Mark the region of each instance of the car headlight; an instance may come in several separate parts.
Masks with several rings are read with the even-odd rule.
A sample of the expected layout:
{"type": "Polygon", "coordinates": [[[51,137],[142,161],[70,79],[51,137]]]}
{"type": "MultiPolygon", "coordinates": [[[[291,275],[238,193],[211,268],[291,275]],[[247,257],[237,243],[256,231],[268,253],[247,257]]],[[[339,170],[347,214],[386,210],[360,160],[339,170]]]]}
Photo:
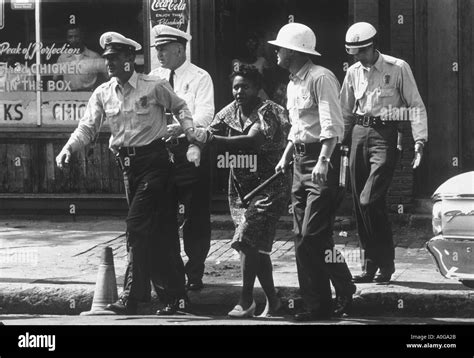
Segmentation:
{"type": "Polygon", "coordinates": [[[439,201],[434,203],[432,213],[432,224],[433,232],[436,236],[442,233],[442,203],[443,202],[439,201]]]}

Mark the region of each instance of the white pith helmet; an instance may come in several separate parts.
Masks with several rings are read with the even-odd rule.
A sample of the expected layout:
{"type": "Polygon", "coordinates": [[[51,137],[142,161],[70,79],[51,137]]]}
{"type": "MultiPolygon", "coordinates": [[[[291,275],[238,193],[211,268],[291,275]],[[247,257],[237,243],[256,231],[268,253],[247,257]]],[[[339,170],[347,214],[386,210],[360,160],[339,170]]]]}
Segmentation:
{"type": "Polygon", "coordinates": [[[374,37],[377,33],[376,29],[370,23],[364,22],[359,22],[352,25],[348,30],[346,34],[345,41],[346,52],[349,54],[354,55],[358,53],[361,48],[367,47],[373,44],[374,37]]]}
{"type": "Polygon", "coordinates": [[[267,42],[278,47],[286,48],[292,50],[309,54],[321,56],[321,54],[315,50],[316,46],[316,37],[314,33],[308,26],[298,23],[289,23],[282,27],[278,33],[276,40],[267,42]]]}

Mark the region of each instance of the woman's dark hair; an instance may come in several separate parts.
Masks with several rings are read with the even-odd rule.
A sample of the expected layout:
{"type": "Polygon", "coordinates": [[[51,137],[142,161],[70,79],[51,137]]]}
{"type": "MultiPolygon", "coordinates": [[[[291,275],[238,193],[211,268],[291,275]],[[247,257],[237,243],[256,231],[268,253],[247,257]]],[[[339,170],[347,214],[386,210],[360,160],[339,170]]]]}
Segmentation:
{"type": "Polygon", "coordinates": [[[250,81],[258,88],[262,88],[263,78],[263,77],[256,67],[254,66],[243,64],[236,63],[234,66],[234,70],[230,76],[230,80],[232,81],[236,78],[234,77],[240,76],[250,81]]]}

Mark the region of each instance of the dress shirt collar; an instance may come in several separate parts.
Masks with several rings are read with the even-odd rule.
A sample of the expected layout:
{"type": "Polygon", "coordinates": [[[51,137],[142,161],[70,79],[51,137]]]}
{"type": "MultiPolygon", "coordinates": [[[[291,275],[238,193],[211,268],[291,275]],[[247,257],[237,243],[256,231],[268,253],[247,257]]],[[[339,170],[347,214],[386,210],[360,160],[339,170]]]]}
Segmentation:
{"type": "Polygon", "coordinates": [[[129,78],[128,82],[135,90],[137,87],[138,79],[138,75],[135,70],[130,78],[129,78]]]}
{"type": "Polygon", "coordinates": [[[308,60],[300,69],[295,75],[291,74],[290,75],[290,80],[295,81],[295,79],[298,79],[302,81],[305,79],[310,69],[311,65],[313,65],[313,64],[311,60],[308,60]]]}
{"type": "MultiPolygon", "coordinates": [[[[131,87],[135,89],[137,88],[138,79],[138,75],[135,70],[132,75],[126,83],[122,86],[120,87],[126,87],[124,86],[128,83],[131,87]]],[[[117,78],[115,77],[114,76],[112,80],[113,80],[115,84],[115,87],[120,85],[117,78]]]]}

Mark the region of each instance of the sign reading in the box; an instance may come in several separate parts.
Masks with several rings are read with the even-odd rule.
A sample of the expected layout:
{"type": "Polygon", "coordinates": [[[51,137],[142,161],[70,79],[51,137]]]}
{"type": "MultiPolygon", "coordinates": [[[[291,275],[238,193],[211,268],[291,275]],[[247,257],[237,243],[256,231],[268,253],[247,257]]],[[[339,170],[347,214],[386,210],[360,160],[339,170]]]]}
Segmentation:
{"type": "Polygon", "coordinates": [[[4,92],[33,91],[58,91],[60,92],[72,90],[70,81],[64,80],[57,80],[55,77],[65,75],[82,75],[88,73],[90,65],[87,61],[79,62],[43,63],[39,64],[33,63],[30,67],[27,61],[33,59],[38,52],[45,56],[46,60],[51,60],[53,55],[78,55],[80,50],[75,48],[71,48],[67,45],[58,46],[54,43],[50,45],[46,46],[42,43],[31,43],[25,46],[20,43],[14,45],[8,42],[0,43],[0,56],[15,56],[18,61],[18,56],[24,59],[22,62],[4,62],[0,63],[0,91],[4,92]],[[36,74],[43,76],[54,76],[53,80],[36,81],[36,74]]]}

